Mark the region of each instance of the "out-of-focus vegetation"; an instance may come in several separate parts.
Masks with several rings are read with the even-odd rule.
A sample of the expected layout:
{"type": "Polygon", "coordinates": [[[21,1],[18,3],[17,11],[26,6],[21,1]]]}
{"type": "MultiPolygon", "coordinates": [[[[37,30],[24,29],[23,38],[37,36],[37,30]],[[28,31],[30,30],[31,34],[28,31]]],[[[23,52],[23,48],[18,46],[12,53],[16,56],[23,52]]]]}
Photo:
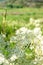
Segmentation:
{"type": "Polygon", "coordinates": [[[25,64],[26,65],[30,64],[28,65],[33,65],[31,64],[36,65],[42,65],[43,64],[42,60],[43,62],[43,55],[42,57],[43,53],[43,19],[42,18],[38,19],[30,18],[28,22],[24,21],[20,22],[22,21],[18,21],[14,20],[16,21],[12,20],[6,20],[4,16],[3,19],[3,20],[4,21],[0,22],[0,65],[7,65],[5,64],[10,65],[10,64],[13,65],[18,65],[16,64],[20,65],[18,64],[23,65],[25,64]]]}
{"type": "MultiPolygon", "coordinates": [[[[31,17],[35,19],[39,18],[43,18],[43,8],[28,8],[24,7],[26,8],[18,8],[20,9],[15,8],[11,9],[12,8],[7,8],[7,10],[6,19],[12,21],[12,20],[19,21],[29,22],[29,20],[31,17]]],[[[4,14],[5,10],[6,11],[5,7],[4,9],[0,9],[0,23],[2,21],[4,14]]]]}
{"type": "Polygon", "coordinates": [[[30,7],[39,7],[37,8],[42,7],[43,7],[43,0],[2,0],[1,2],[0,0],[1,3],[0,4],[1,6],[0,7],[6,7],[13,8],[17,8],[30,7]]]}
{"type": "Polygon", "coordinates": [[[2,2],[0,4],[4,4],[0,6],[0,65],[43,65],[43,1],[35,0],[29,0],[31,1],[27,0],[8,0],[4,1],[0,1],[2,2]]]}

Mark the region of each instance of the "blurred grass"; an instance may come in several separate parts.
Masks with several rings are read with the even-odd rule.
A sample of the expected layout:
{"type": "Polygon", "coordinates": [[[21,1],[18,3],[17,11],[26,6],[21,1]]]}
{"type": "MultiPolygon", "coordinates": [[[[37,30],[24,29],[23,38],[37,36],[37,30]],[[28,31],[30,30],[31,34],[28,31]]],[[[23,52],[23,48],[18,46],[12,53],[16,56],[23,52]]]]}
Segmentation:
{"type": "MultiPolygon", "coordinates": [[[[43,18],[43,8],[12,8],[14,9],[7,8],[7,13],[9,13],[11,14],[7,14],[6,19],[6,20],[5,24],[1,23],[3,22],[3,16],[4,18],[3,14],[5,11],[5,9],[0,9],[0,13],[3,13],[1,14],[3,15],[0,14],[0,34],[1,32],[7,35],[5,36],[7,37],[6,40],[9,40],[9,37],[13,35],[15,35],[15,31],[21,27],[25,27],[24,26],[30,29],[32,29],[36,26],[33,24],[29,24],[29,19],[32,18],[36,19],[41,18],[43,18]],[[12,14],[12,13],[16,13],[17,14],[12,14]]],[[[43,23],[41,27],[42,29],[43,25],[43,23]]],[[[42,30],[43,32],[43,29],[42,30]]]]}
{"type": "MultiPolygon", "coordinates": [[[[13,21],[11,20],[23,21],[21,22],[25,21],[28,22],[29,21],[29,17],[30,19],[31,17],[36,19],[39,18],[43,18],[43,8],[11,8],[13,9],[9,8],[5,8],[7,9],[7,12],[8,14],[6,19],[9,20],[13,21]]],[[[5,9],[0,9],[0,13],[4,13],[5,11],[5,9]]],[[[0,21],[2,21],[3,15],[0,15],[0,21]]]]}

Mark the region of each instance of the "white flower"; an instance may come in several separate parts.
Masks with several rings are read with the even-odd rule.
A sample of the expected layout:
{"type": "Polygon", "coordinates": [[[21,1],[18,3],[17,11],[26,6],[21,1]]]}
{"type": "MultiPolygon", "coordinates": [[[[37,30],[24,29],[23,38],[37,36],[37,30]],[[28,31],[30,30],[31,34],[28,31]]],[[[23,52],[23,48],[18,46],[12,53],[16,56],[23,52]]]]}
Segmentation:
{"type": "Polygon", "coordinates": [[[41,44],[43,45],[43,40],[41,40],[41,44]]]}
{"type": "Polygon", "coordinates": [[[2,35],[5,39],[6,35],[5,34],[2,35]]]}
{"type": "Polygon", "coordinates": [[[14,61],[19,58],[17,57],[14,53],[10,59],[12,61],[14,61]]]}
{"type": "Polygon", "coordinates": [[[16,34],[19,34],[20,31],[18,30],[17,29],[16,34]]]}
{"type": "Polygon", "coordinates": [[[22,27],[16,31],[16,35],[20,34],[24,34],[23,35],[27,33],[27,34],[33,31],[24,27],[22,27]]]}
{"type": "Polygon", "coordinates": [[[38,38],[34,38],[34,44],[37,45],[38,45],[39,41],[39,39],[38,38]]]}
{"type": "Polygon", "coordinates": [[[5,59],[4,54],[3,56],[0,52],[0,64],[5,63],[3,64],[8,64],[9,65],[9,61],[5,59]]]}
{"type": "Polygon", "coordinates": [[[2,37],[5,38],[7,36],[1,32],[2,37]]]}
{"type": "Polygon", "coordinates": [[[34,64],[36,65],[37,63],[35,60],[34,64]]]}
{"type": "Polygon", "coordinates": [[[40,23],[40,19],[36,19],[38,20],[35,20],[35,23],[40,23]]]}
{"type": "Polygon", "coordinates": [[[20,28],[20,29],[16,31],[16,34],[24,34],[29,30],[27,28],[23,27],[20,28]]]}
{"type": "Polygon", "coordinates": [[[41,34],[41,32],[40,28],[34,28],[33,32],[34,32],[35,35],[37,35],[41,34]]]}
{"type": "Polygon", "coordinates": [[[24,27],[23,27],[19,29],[21,30],[20,31],[24,34],[26,33],[28,29],[24,27]]]}
{"type": "Polygon", "coordinates": [[[35,52],[38,56],[39,55],[38,51],[39,53],[38,49],[39,51],[39,46],[37,46],[35,50],[35,52]]]}
{"type": "Polygon", "coordinates": [[[38,36],[37,34],[37,39],[42,40],[42,37],[40,33],[38,36]]]}
{"type": "Polygon", "coordinates": [[[5,59],[4,57],[0,52],[0,64],[4,63],[5,59]]]}
{"type": "Polygon", "coordinates": [[[10,65],[14,65],[14,63],[10,63],[10,65]]]}
{"type": "Polygon", "coordinates": [[[25,36],[22,36],[22,40],[25,39],[25,36]]]}
{"type": "Polygon", "coordinates": [[[41,20],[39,19],[38,19],[34,21],[35,26],[37,27],[41,26],[40,25],[41,20]]]}
{"type": "Polygon", "coordinates": [[[41,56],[40,61],[43,60],[43,56],[42,58],[41,56]]]}
{"type": "Polygon", "coordinates": [[[30,46],[31,51],[33,49],[35,48],[32,46],[30,46]]]}
{"type": "Polygon", "coordinates": [[[43,46],[41,46],[42,53],[43,55],[43,46]]]}
{"type": "Polygon", "coordinates": [[[27,34],[33,31],[29,29],[27,32],[27,34]]]}
{"type": "Polygon", "coordinates": [[[9,65],[9,61],[5,59],[4,63],[9,65]]]}
{"type": "Polygon", "coordinates": [[[27,31],[27,28],[23,27],[19,29],[22,31],[27,31]]]}
{"type": "Polygon", "coordinates": [[[32,18],[30,18],[30,24],[31,22],[34,23],[34,19],[32,18]]]}
{"type": "Polygon", "coordinates": [[[10,39],[10,43],[15,42],[16,42],[16,37],[14,36],[13,35],[10,39]]]}
{"type": "Polygon", "coordinates": [[[38,23],[34,25],[37,27],[39,27],[41,25],[38,23]]]}

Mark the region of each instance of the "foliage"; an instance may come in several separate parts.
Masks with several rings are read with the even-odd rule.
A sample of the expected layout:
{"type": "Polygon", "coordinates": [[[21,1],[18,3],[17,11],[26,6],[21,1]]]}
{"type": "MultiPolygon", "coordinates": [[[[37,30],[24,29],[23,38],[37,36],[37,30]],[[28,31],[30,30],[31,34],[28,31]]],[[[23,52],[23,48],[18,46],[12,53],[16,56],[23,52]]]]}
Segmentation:
{"type": "Polygon", "coordinates": [[[0,27],[0,65],[42,65],[43,63],[43,56],[42,58],[43,54],[43,28],[42,30],[43,26],[42,22],[43,24],[43,19],[36,19],[36,20],[32,18],[30,18],[29,23],[26,23],[26,25],[23,21],[23,23],[20,22],[19,24],[15,21],[9,22],[11,21],[4,20],[4,22],[0,23],[1,24],[0,27]],[[22,25],[19,25],[20,23],[22,25]],[[25,28],[24,26],[25,24],[25,28]]]}

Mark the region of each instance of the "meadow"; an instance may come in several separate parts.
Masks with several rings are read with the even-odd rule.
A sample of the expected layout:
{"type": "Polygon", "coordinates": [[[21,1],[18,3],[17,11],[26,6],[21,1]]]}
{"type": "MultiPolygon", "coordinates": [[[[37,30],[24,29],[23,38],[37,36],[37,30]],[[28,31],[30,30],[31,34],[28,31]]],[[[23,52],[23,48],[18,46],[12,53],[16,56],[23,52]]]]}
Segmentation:
{"type": "Polygon", "coordinates": [[[13,9],[9,8],[5,9],[4,7],[4,9],[0,8],[0,65],[43,65],[43,8],[28,8],[24,7],[26,8],[11,8],[13,9]],[[6,12],[7,9],[6,18],[4,14],[6,12]]]}
{"type": "MultiPolygon", "coordinates": [[[[28,22],[29,18],[35,18],[35,19],[39,18],[43,18],[43,8],[28,8],[24,7],[26,8],[16,8],[10,9],[12,8],[6,8],[7,10],[8,15],[7,16],[7,20],[15,20],[20,21],[18,20],[22,21],[23,20],[28,22]]],[[[5,12],[5,9],[0,9],[0,14],[5,12]]],[[[0,15],[0,20],[1,18],[2,17],[4,17],[0,15]]]]}

